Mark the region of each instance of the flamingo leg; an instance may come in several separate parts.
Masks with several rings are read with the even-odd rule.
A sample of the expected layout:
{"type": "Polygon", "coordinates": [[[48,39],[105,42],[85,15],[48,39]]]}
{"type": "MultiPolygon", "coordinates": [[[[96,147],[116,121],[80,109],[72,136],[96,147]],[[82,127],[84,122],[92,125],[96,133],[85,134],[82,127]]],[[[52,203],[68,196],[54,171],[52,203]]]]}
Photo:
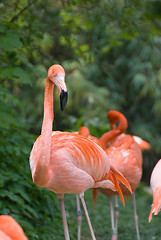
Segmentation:
{"type": "Polygon", "coordinates": [[[136,203],[135,196],[135,192],[132,193],[133,200],[134,212],[134,216],[135,224],[136,228],[137,240],[140,240],[139,230],[138,221],[138,217],[136,211],[136,203]]]}
{"type": "Polygon", "coordinates": [[[66,216],[65,212],[64,201],[64,194],[57,194],[57,199],[58,197],[61,212],[63,224],[65,239],[66,240],[70,240],[68,228],[66,216]]]}
{"type": "Polygon", "coordinates": [[[114,214],[113,207],[112,196],[110,196],[110,206],[111,220],[112,234],[111,240],[116,240],[116,233],[114,221],[114,214]]]}
{"type": "Polygon", "coordinates": [[[76,195],[77,210],[77,218],[78,232],[78,240],[82,239],[81,238],[81,224],[82,220],[81,213],[80,203],[78,195],[76,195]]]}
{"type": "Polygon", "coordinates": [[[90,219],[88,213],[84,198],[84,193],[81,193],[80,195],[79,193],[79,197],[81,201],[83,208],[87,221],[89,228],[92,238],[92,240],[96,240],[96,239],[93,228],[92,227],[90,219]]]}
{"type": "Polygon", "coordinates": [[[119,210],[118,197],[119,196],[115,195],[115,224],[116,236],[116,240],[117,240],[118,230],[118,224],[119,210]]]}

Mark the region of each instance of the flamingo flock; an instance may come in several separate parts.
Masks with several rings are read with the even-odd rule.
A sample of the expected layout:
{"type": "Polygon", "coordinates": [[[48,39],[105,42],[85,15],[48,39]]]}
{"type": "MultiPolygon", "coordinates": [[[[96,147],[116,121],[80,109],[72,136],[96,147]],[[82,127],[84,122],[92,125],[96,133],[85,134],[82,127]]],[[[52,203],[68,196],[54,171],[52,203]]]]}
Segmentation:
{"type": "MultiPolygon", "coordinates": [[[[133,199],[135,224],[137,240],[140,240],[138,221],[136,210],[135,191],[139,184],[142,176],[142,167],[143,163],[142,150],[150,150],[150,144],[143,140],[137,136],[133,136],[125,133],[128,126],[127,120],[123,114],[117,111],[111,110],[107,114],[111,128],[111,130],[103,134],[100,138],[90,135],[89,129],[83,125],[78,132],[69,132],[53,131],[54,111],[54,100],[53,96],[54,86],[58,89],[58,93],[60,97],[60,106],[62,111],[65,107],[68,99],[67,88],[65,82],[65,71],[61,65],[55,64],[49,68],[46,82],[44,100],[44,113],[41,134],[37,139],[34,144],[30,154],[30,167],[34,184],[39,187],[43,187],[56,194],[60,207],[64,231],[65,240],[70,240],[70,236],[67,221],[64,203],[64,194],[75,194],[77,201],[77,209],[78,215],[77,219],[78,225],[78,240],[81,240],[81,215],[80,200],[84,211],[91,236],[91,239],[96,240],[96,238],[88,212],[84,198],[85,190],[92,189],[93,197],[93,204],[95,208],[98,190],[110,199],[112,233],[111,240],[117,240],[118,236],[118,218],[119,214],[118,195],[125,206],[124,195],[128,202],[130,194],[133,199]],[[115,196],[115,216],[114,214],[112,197],[115,196]]],[[[0,215],[0,240],[28,240],[19,224],[10,216],[4,215],[0,215]]],[[[153,194],[153,202],[149,217],[149,223],[152,218],[152,214],[157,215],[161,208],[161,173],[161,160],[159,160],[152,172],[150,184],[153,194]]]]}

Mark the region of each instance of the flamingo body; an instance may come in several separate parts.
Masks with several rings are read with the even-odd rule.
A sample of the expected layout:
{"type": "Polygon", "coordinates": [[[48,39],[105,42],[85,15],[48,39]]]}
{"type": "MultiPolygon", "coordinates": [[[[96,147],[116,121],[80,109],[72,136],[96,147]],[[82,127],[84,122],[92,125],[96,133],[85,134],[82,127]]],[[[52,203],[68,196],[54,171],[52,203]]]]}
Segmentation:
{"type": "Polygon", "coordinates": [[[11,216],[7,215],[1,215],[0,218],[0,240],[27,240],[27,238],[24,233],[22,228],[21,227],[11,216]]]}
{"type": "MultiPolygon", "coordinates": [[[[110,185],[107,179],[107,173],[109,172],[110,166],[108,158],[106,154],[98,145],[87,139],[82,136],[71,133],[55,131],[56,132],[52,132],[50,160],[48,168],[48,181],[43,187],[58,194],[69,193],[73,194],[77,194],[85,191],[90,188],[94,188],[100,186],[112,187],[112,182],[110,185]]],[[[30,164],[33,177],[35,172],[37,160],[37,153],[41,139],[41,135],[34,144],[30,157],[30,164]]]]}
{"type": "MultiPolygon", "coordinates": [[[[111,165],[115,167],[118,171],[122,173],[122,174],[130,184],[132,191],[135,191],[140,182],[142,175],[142,154],[140,148],[133,138],[133,137],[129,135],[121,134],[121,135],[113,139],[110,144],[108,148],[105,150],[111,165]]],[[[99,188],[100,191],[104,194],[108,196],[116,195],[119,193],[113,191],[109,189],[103,189],[99,188]]],[[[128,195],[131,194],[129,190],[121,183],[120,182],[120,186],[122,191],[124,195],[128,195]]],[[[90,134],[90,139],[92,139],[92,137],[90,134]]],[[[99,142],[99,139],[96,140],[99,142]]]]}
{"type": "MultiPolygon", "coordinates": [[[[140,182],[142,174],[142,169],[140,157],[141,153],[139,152],[141,151],[132,138],[132,142],[130,145],[126,150],[125,145],[117,147],[111,145],[107,148],[106,153],[109,159],[110,163],[111,164],[115,166],[115,168],[119,170],[126,178],[128,182],[129,182],[133,192],[134,191],[135,191],[140,182]],[[137,148],[137,152],[133,149],[137,148]],[[139,153],[139,154],[137,153],[138,151],[139,153]]],[[[99,189],[102,192],[108,196],[117,194],[114,192],[109,190],[99,189]]],[[[122,191],[124,195],[126,195],[130,194],[130,193],[126,187],[120,183],[120,186],[122,191]]]]}
{"type": "Polygon", "coordinates": [[[152,214],[157,215],[161,209],[161,159],[160,159],[155,166],[152,172],[150,180],[150,184],[153,194],[153,202],[150,213],[149,218],[149,223],[152,219],[152,214]]]}
{"type": "Polygon", "coordinates": [[[129,149],[136,152],[140,160],[141,165],[143,163],[143,159],[141,150],[149,150],[150,148],[150,144],[139,137],[138,136],[134,136],[127,134],[123,133],[121,134],[112,140],[110,145],[111,145],[117,148],[121,146],[122,148],[129,149]]]}

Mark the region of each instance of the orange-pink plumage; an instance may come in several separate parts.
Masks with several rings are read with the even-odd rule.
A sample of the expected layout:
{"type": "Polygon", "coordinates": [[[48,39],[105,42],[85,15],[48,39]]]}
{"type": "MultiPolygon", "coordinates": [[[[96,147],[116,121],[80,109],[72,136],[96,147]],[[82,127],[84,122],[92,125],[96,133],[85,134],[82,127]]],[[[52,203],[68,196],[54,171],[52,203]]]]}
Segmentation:
{"type": "MultiPolygon", "coordinates": [[[[51,141],[51,145],[50,160],[48,168],[48,180],[43,187],[58,194],[66,193],[77,194],[86,191],[87,189],[97,187],[105,184],[106,179],[104,179],[110,168],[110,165],[106,154],[101,148],[91,141],[79,135],[74,134],[66,132],[61,132],[57,131],[52,133],[51,141]]],[[[41,136],[40,136],[35,143],[32,151],[30,157],[30,161],[31,169],[34,179],[34,174],[36,170],[37,155],[37,151],[41,136]]],[[[108,180],[107,183],[107,187],[111,185],[112,186],[108,180]]]]}
{"type": "Polygon", "coordinates": [[[0,240],[27,240],[27,238],[24,233],[22,228],[21,227],[11,216],[7,215],[0,215],[0,240]]]}
{"type": "Polygon", "coordinates": [[[92,141],[85,138],[85,137],[72,133],[56,131],[52,132],[52,126],[54,117],[53,114],[53,96],[54,84],[57,88],[60,96],[61,110],[63,110],[67,101],[67,89],[65,83],[65,70],[59,65],[54,65],[49,68],[45,89],[44,104],[44,115],[41,134],[37,139],[30,154],[30,164],[33,180],[36,185],[40,187],[44,187],[56,193],[59,200],[62,215],[65,237],[66,240],[70,240],[65,213],[63,198],[64,193],[73,193],[78,194],[81,200],[86,216],[93,240],[95,240],[94,234],[86,208],[83,195],[84,191],[90,188],[96,188],[100,187],[105,188],[109,188],[115,190],[120,190],[117,181],[117,177],[127,184],[127,186],[130,190],[129,184],[119,172],[111,170],[107,155],[102,148],[92,141]],[[112,175],[116,175],[112,179],[112,175]]]}
{"type": "Polygon", "coordinates": [[[153,202],[151,208],[150,214],[149,217],[149,223],[152,219],[152,214],[157,215],[161,209],[161,159],[160,159],[155,166],[152,172],[150,180],[150,184],[153,194],[153,202]]]}
{"type": "MultiPolygon", "coordinates": [[[[135,201],[135,195],[134,193],[136,189],[140,182],[142,174],[142,165],[143,159],[141,150],[147,150],[150,148],[150,144],[138,137],[122,133],[127,129],[127,120],[123,114],[117,111],[110,110],[107,115],[109,119],[112,130],[106,133],[99,139],[93,136],[89,135],[89,130],[85,127],[80,127],[79,133],[94,141],[104,149],[105,149],[107,155],[111,165],[115,167],[129,182],[133,192],[134,212],[134,216],[136,225],[137,233],[137,239],[139,239],[139,235],[137,223],[137,219],[135,201]],[[117,125],[115,124],[120,123],[117,125]]],[[[108,189],[99,188],[100,191],[107,196],[110,197],[110,203],[112,203],[111,197],[119,193],[108,189]]],[[[124,195],[125,194],[128,200],[128,195],[132,193],[121,183],[120,184],[121,189],[124,195]]],[[[93,193],[94,207],[96,201],[97,193],[97,189],[93,189],[93,193]]],[[[117,235],[113,234],[113,239],[117,235]]],[[[117,218],[119,213],[116,213],[117,218]]],[[[114,225],[113,228],[114,231],[114,225]]]]}

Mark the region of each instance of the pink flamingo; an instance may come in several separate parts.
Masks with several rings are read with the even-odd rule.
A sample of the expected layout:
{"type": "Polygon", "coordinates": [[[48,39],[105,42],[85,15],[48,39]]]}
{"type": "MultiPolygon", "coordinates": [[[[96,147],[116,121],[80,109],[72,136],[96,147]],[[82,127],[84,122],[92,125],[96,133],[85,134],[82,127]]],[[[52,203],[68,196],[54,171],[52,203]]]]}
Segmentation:
{"type": "Polygon", "coordinates": [[[0,218],[0,240],[27,240],[27,238],[24,233],[22,228],[21,227],[11,216],[7,215],[1,215],[0,218]]]}
{"type": "MultiPolygon", "coordinates": [[[[112,130],[106,133],[99,139],[89,135],[89,130],[85,127],[81,127],[79,131],[82,134],[88,136],[88,138],[94,141],[98,144],[104,149],[105,149],[111,164],[117,168],[127,179],[132,187],[133,193],[134,215],[137,234],[137,238],[139,239],[139,231],[138,227],[136,210],[135,195],[135,190],[139,184],[142,174],[142,154],[140,148],[145,149],[149,149],[151,145],[138,137],[124,134],[123,133],[127,128],[127,120],[124,115],[116,111],[112,110],[108,112],[108,116],[112,129],[112,130]],[[119,124],[116,128],[116,122],[119,122],[119,124]],[[106,145],[110,142],[110,145],[106,145]],[[138,145],[139,142],[139,147],[138,145]]],[[[111,191],[107,189],[103,189],[99,188],[99,190],[110,198],[111,219],[113,235],[112,233],[112,239],[117,239],[117,227],[118,213],[119,215],[118,208],[118,203],[117,196],[115,197],[116,205],[116,210],[115,215],[116,219],[116,223],[114,225],[114,220],[112,200],[112,196],[118,193],[111,191]]],[[[127,198],[130,193],[127,188],[126,189],[121,183],[120,185],[123,192],[127,198]]],[[[95,203],[97,194],[97,189],[93,189],[94,205],[95,207],[95,203]]]]}
{"type": "MultiPolygon", "coordinates": [[[[109,142],[115,137],[116,137],[123,132],[124,132],[127,127],[127,122],[126,118],[123,117],[119,123],[118,127],[117,127],[106,133],[100,138],[99,139],[89,134],[89,130],[88,128],[84,126],[79,129],[79,134],[82,135],[87,138],[91,140],[96,143],[105,150],[106,150],[106,146],[108,142],[109,142]]],[[[109,118],[110,118],[112,122],[112,119],[117,122],[120,117],[120,113],[118,112],[112,112],[112,110],[109,114],[109,118]]],[[[94,207],[95,209],[95,205],[97,194],[97,189],[93,189],[94,207]]],[[[113,210],[111,207],[111,214],[112,228],[114,232],[113,216],[112,214],[113,212],[113,210]]],[[[78,229],[80,228],[80,224],[81,220],[79,215],[78,225],[78,229]]],[[[111,202],[112,204],[112,197],[110,197],[110,205],[112,208],[111,202]]],[[[79,204],[78,206],[77,204],[77,210],[78,208],[80,213],[80,211],[79,204]]],[[[113,191],[112,192],[111,190],[110,195],[113,195],[113,191]]],[[[115,164],[114,161],[113,164],[115,164]]],[[[78,239],[80,239],[79,236],[78,239]]],[[[114,153],[114,148],[113,151],[114,153]]],[[[77,201],[78,203],[78,198],[77,201]]]]}
{"type": "MultiPolygon", "coordinates": [[[[107,146],[106,152],[109,158],[111,163],[122,173],[129,182],[132,188],[133,193],[132,195],[133,199],[134,211],[134,217],[136,229],[137,239],[140,239],[138,223],[138,217],[136,212],[136,208],[135,191],[140,182],[142,175],[142,165],[143,159],[141,150],[146,150],[150,149],[150,144],[140,138],[136,136],[131,136],[131,135],[123,133],[113,139],[108,148],[107,146]]],[[[112,129],[118,129],[119,127],[116,127],[116,123],[119,121],[120,129],[122,130],[119,132],[124,132],[127,128],[127,121],[124,115],[116,111],[113,110],[108,112],[108,116],[112,129]]],[[[116,220],[115,224],[116,236],[112,237],[117,239],[117,231],[118,213],[119,215],[118,208],[118,201],[116,195],[115,200],[115,204],[116,210],[115,214],[116,220]]],[[[109,141],[108,136],[108,132],[99,139],[103,140],[106,145],[109,141]]],[[[110,196],[116,193],[111,191],[100,189],[105,195],[110,196]]],[[[129,191],[123,186],[121,186],[123,193],[128,199],[129,191]]]]}
{"type": "Polygon", "coordinates": [[[52,125],[54,117],[53,114],[53,94],[54,84],[57,88],[60,96],[61,110],[63,110],[67,101],[67,89],[65,83],[65,72],[62,66],[58,65],[54,65],[49,68],[45,89],[44,104],[44,115],[41,133],[34,144],[30,156],[30,164],[33,181],[37,186],[46,188],[51,191],[55,192],[59,201],[63,223],[65,239],[70,240],[64,205],[64,193],[73,194],[78,194],[79,197],[83,206],[87,221],[91,234],[93,240],[96,240],[84,200],[84,192],[90,188],[99,188],[97,187],[108,188],[120,191],[117,179],[121,180],[130,190],[130,186],[123,176],[114,168],[110,170],[110,166],[108,158],[105,152],[98,145],[82,136],[72,133],[56,131],[52,131],[52,125]]]}
{"type": "Polygon", "coordinates": [[[160,159],[155,166],[152,172],[150,180],[150,184],[153,194],[153,202],[150,213],[149,218],[149,223],[152,219],[152,214],[157,215],[161,209],[161,159],[160,159]]]}

